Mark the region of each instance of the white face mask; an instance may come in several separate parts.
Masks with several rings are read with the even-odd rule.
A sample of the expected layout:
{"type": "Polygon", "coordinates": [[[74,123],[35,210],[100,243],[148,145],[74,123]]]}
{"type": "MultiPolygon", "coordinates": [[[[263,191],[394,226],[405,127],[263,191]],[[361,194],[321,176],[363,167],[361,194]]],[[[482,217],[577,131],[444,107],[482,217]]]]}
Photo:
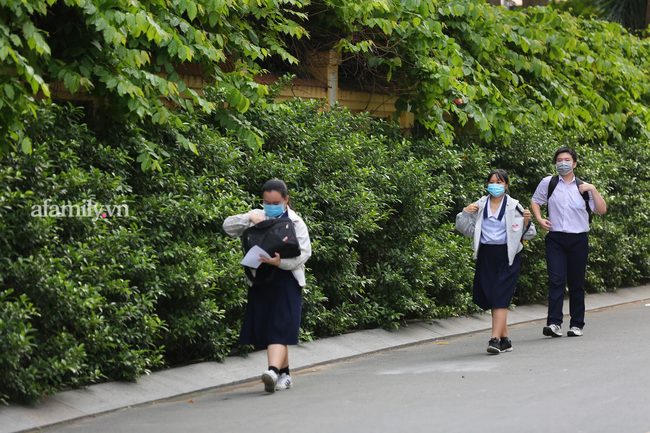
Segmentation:
{"type": "Polygon", "coordinates": [[[566,175],[572,172],[573,170],[573,163],[569,161],[561,161],[556,163],[556,171],[561,175],[566,175]]]}

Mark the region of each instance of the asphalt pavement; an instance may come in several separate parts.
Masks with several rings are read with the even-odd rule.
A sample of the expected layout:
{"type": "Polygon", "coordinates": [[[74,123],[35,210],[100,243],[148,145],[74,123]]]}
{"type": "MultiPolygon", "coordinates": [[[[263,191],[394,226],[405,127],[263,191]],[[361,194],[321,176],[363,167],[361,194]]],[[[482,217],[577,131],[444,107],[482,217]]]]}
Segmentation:
{"type": "Polygon", "coordinates": [[[650,431],[650,395],[649,358],[650,308],[640,302],[597,311],[588,315],[585,337],[550,338],[541,335],[542,322],[515,325],[511,330],[515,351],[491,356],[485,351],[490,334],[486,331],[389,351],[302,371],[295,375],[295,387],[272,395],[264,393],[261,383],[251,383],[230,389],[222,389],[120,411],[52,429],[60,433],[93,432],[144,432],[173,433],[181,431],[202,432],[400,432],[610,432],[645,433],[650,431]]]}
{"type": "Polygon", "coordinates": [[[35,406],[11,405],[0,409],[0,432],[13,432],[48,427],[53,431],[158,431],[235,432],[258,431],[387,431],[391,430],[438,431],[583,431],[650,432],[649,375],[650,285],[587,296],[587,317],[584,337],[550,339],[541,335],[547,308],[540,304],[521,306],[508,313],[514,352],[488,356],[486,349],[491,323],[489,314],[423,323],[413,323],[396,331],[367,330],[293,347],[290,353],[295,388],[271,395],[264,393],[259,377],[266,365],[265,352],[255,352],[247,358],[228,358],[224,363],[208,362],[154,373],[133,383],[112,382],[60,393],[35,406]]]}

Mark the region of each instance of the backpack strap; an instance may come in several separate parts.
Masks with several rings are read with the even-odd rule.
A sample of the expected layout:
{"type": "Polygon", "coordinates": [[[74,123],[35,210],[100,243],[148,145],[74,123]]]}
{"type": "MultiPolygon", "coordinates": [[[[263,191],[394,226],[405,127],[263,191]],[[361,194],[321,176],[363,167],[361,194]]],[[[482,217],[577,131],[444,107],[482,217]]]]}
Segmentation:
{"type": "Polygon", "coordinates": [[[523,216],[524,207],[523,209],[523,207],[519,202],[516,207],[516,211],[521,215],[523,216]]]}
{"type": "MultiPolygon", "coordinates": [[[[266,276],[259,277],[257,276],[253,276],[251,268],[247,266],[244,266],[245,273],[249,280],[254,284],[267,284],[271,283],[273,279],[278,268],[277,266],[272,266],[271,272],[266,276]]],[[[264,266],[269,267],[272,265],[268,265],[263,262],[258,269],[258,273],[264,266]]]]}
{"type": "MultiPolygon", "coordinates": [[[[586,208],[589,217],[589,221],[590,225],[593,220],[593,214],[590,205],[589,200],[589,195],[587,191],[585,191],[585,192],[581,194],[585,202],[586,208]]],[[[577,187],[584,183],[582,180],[576,177],[576,183],[577,187]]]]}
{"type": "Polygon", "coordinates": [[[557,176],[552,176],[548,186],[547,199],[547,203],[556,187],[559,181],[559,175],[557,176]]]}

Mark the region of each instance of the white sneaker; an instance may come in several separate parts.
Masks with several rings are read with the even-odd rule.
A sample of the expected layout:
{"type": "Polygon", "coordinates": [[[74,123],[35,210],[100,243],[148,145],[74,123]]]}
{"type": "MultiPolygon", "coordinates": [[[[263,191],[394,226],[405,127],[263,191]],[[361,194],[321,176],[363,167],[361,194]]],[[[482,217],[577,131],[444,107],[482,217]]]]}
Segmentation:
{"type": "Polygon", "coordinates": [[[264,387],[265,391],[270,393],[274,393],[278,379],[278,375],[272,370],[268,370],[263,373],[261,377],[262,382],[264,383],[264,387]]]}
{"type": "Polygon", "coordinates": [[[543,328],[543,335],[548,336],[557,337],[562,337],[561,326],[556,324],[552,324],[543,328]]]}
{"type": "Polygon", "coordinates": [[[277,380],[276,389],[277,390],[289,389],[292,388],[293,384],[291,376],[286,374],[287,373],[283,373],[277,380]]]}
{"type": "Polygon", "coordinates": [[[575,327],[571,327],[569,331],[567,332],[567,336],[571,337],[578,336],[583,336],[583,330],[580,328],[573,326],[575,327]]]}

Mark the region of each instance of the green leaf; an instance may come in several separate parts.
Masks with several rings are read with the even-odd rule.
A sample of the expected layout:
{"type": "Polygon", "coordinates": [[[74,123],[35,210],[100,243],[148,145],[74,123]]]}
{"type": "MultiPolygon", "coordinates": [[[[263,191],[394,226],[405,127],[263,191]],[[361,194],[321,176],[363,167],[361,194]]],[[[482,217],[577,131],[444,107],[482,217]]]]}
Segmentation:
{"type": "Polygon", "coordinates": [[[71,71],[68,71],[64,77],[64,84],[67,89],[73,94],[76,93],[80,85],[80,81],[81,77],[77,74],[71,71]]]}
{"type": "Polygon", "coordinates": [[[116,77],[112,76],[106,81],[106,87],[109,89],[115,88],[118,84],[118,80],[116,77]]]}
{"type": "Polygon", "coordinates": [[[191,1],[189,1],[187,5],[187,9],[188,16],[190,20],[194,20],[197,14],[197,7],[195,3],[191,1]]]}
{"type": "MultiPolygon", "coordinates": [[[[215,11],[214,11],[209,14],[209,22],[210,26],[214,27],[218,23],[220,16],[220,14],[215,11]]],[[[220,45],[222,45],[221,42],[220,45]]]]}
{"type": "Polygon", "coordinates": [[[24,154],[31,154],[32,152],[32,146],[31,141],[29,137],[24,137],[21,142],[21,148],[24,154]]]}
{"type": "Polygon", "coordinates": [[[14,92],[13,87],[12,85],[7,83],[8,84],[4,84],[4,89],[6,94],[9,99],[13,100],[14,98],[14,92]]]}
{"type": "Polygon", "coordinates": [[[120,82],[117,87],[118,94],[121,96],[127,94],[128,92],[128,90],[126,85],[124,82],[120,82]]]}
{"type": "Polygon", "coordinates": [[[236,89],[232,88],[228,93],[226,96],[226,102],[230,105],[236,107],[238,106],[241,101],[242,97],[241,93],[236,89]]]}
{"type": "Polygon", "coordinates": [[[237,106],[238,111],[242,113],[245,113],[248,109],[250,105],[250,101],[248,98],[242,97],[242,98],[240,102],[237,106]]]}
{"type": "Polygon", "coordinates": [[[136,24],[138,28],[141,32],[145,32],[148,30],[149,24],[148,26],[146,15],[144,11],[140,11],[135,17],[136,21],[136,24]]]}
{"type": "Polygon", "coordinates": [[[141,166],[141,170],[143,171],[147,171],[151,165],[152,163],[152,159],[147,155],[145,155],[142,161],[141,166]]]}
{"type": "Polygon", "coordinates": [[[130,111],[136,111],[139,105],[139,101],[135,98],[130,98],[127,104],[128,107],[130,111]]]}
{"type": "Polygon", "coordinates": [[[419,10],[418,10],[420,14],[421,15],[426,18],[429,17],[430,14],[427,2],[425,1],[423,1],[420,3],[419,10]]]}

